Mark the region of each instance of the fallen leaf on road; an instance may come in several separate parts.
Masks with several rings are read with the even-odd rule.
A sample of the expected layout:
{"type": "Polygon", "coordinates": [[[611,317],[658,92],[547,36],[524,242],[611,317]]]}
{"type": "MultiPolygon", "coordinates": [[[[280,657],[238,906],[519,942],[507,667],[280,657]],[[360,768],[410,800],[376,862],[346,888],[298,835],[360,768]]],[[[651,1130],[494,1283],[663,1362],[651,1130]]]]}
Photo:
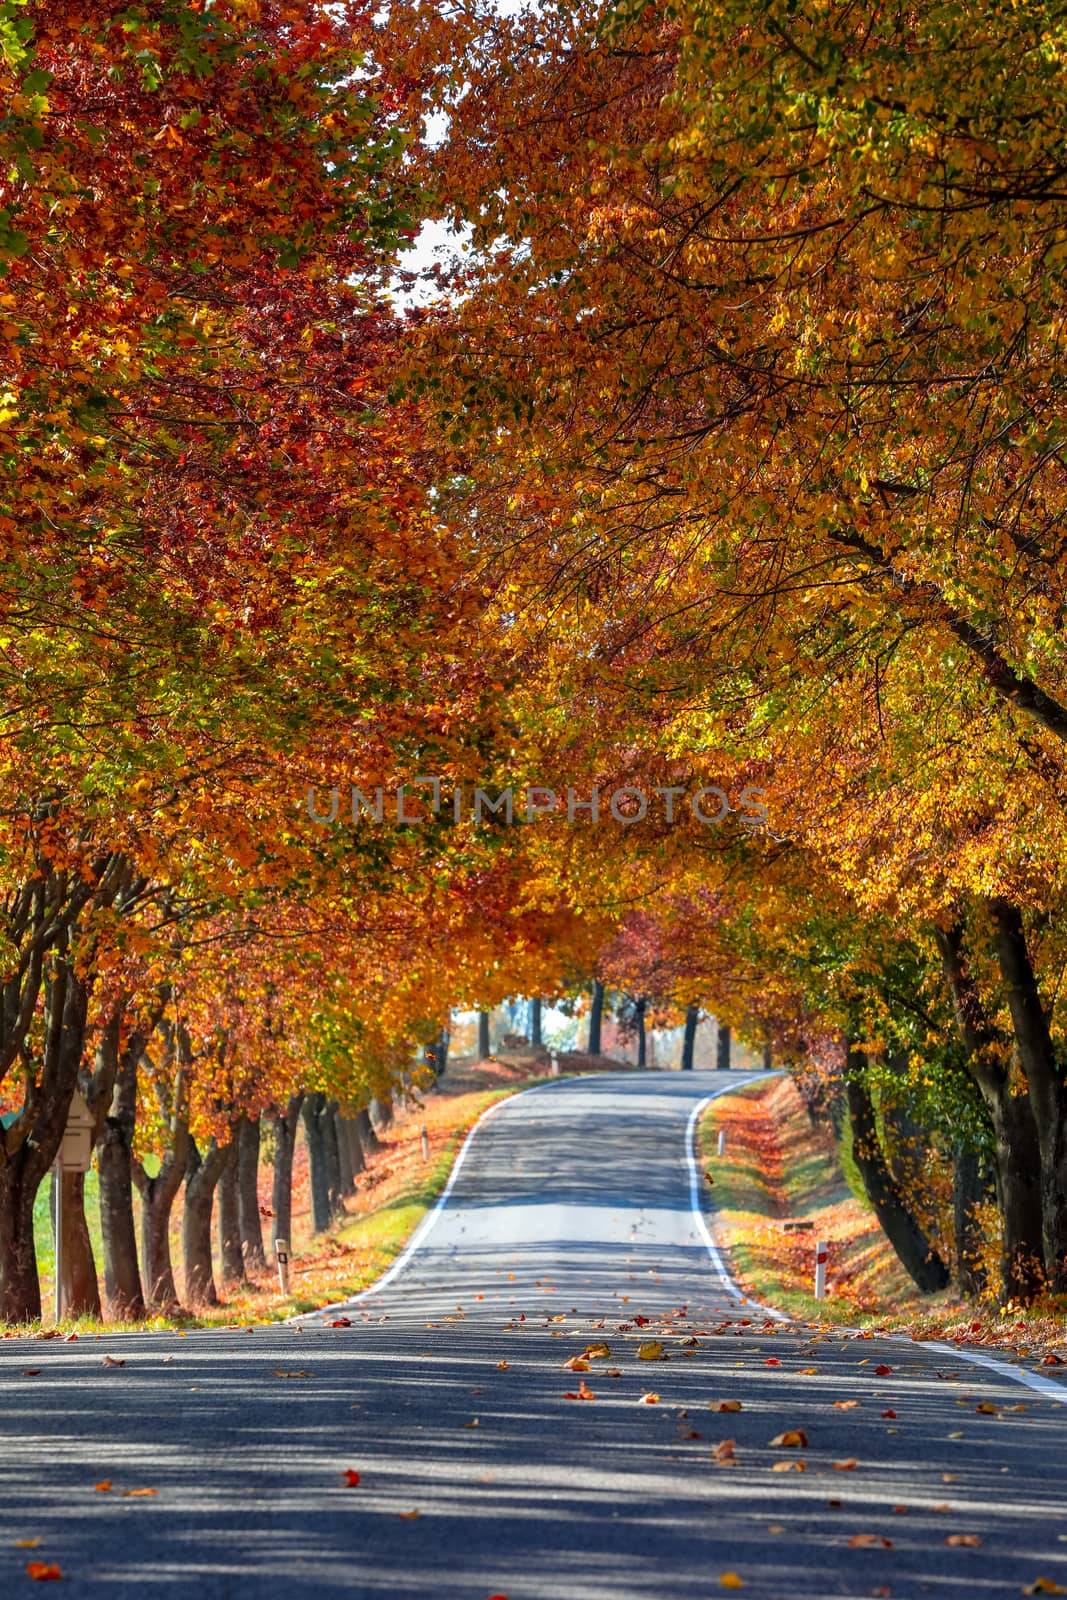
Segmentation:
{"type": "Polygon", "coordinates": [[[726,1588],[737,1589],[744,1586],[744,1582],[738,1574],[734,1572],[726,1572],[720,1575],[719,1581],[721,1586],[726,1588]]]}
{"type": "Polygon", "coordinates": [[[833,1463],[834,1470],[843,1471],[851,1471],[856,1469],[858,1465],[858,1458],[848,1458],[833,1463]]]}
{"type": "Polygon", "coordinates": [[[102,1480],[94,1485],[95,1490],[98,1492],[106,1492],[111,1490],[112,1484],[111,1480],[102,1480]]]}
{"type": "Polygon", "coordinates": [[[893,1372],[893,1368],[886,1364],[879,1364],[874,1367],[874,1371],[875,1375],[882,1376],[889,1375],[893,1372]]]}
{"type": "Polygon", "coordinates": [[[152,1497],[157,1495],[157,1489],[153,1487],[140,1488],[123,1491],[124,1497],[152,1497]]]}
{"type": "Polygon", "coordinates": [[[506,1360],[502,1360],[497,1363],[497,1370],[509,1370],[509,1364],[506,1360]]]}
{"type": "Polygon", "coordinates": [[[611,1349],[605,1342],[599,1341],[586,1346],[585,1354],[588,1359],[608,1359],[611,1355],[611,1349]]]}
{"type": "Polygon", "coordinates": [[[590,1401],[595,1399],[595,1393],[581,1380],[577,1392],[569,1392],[564,1394],[563,1398],[567,1400],[588,1400],[590,1401]]]}
{"type": "Polygon", "coordinates": [[[770,1446],[774,1448],[792,1448],[807,1447],[808,1441],[806,1434],[803,1429],[790,1429],[774,1437],[770,1442],[770,1446]]]}
{"type": "Polygon", "coordinates": [[[23,1376],[32,1377],[39,1375],[42,1369],[36,1368],[27,1368],[23,1370],[23,1376]]]}
{"type": "Polygon", "coordinates": [[[816,1375],[819,1370],[815,1367],[809,1367],[800,1369],[800,1375],[816,1375]]]}
{"type": "Polygon", "coordinates": [[[860,1402],[854,1398],[849,1400],[838,1400],[833,1402],[835,1408],[840,1409],[851,1409],[859,1406],[860,1402]]]}
{"type": "Polygon", "coordinates": [[[771,1468],[772,1472],[806,1471],[806,1461],[790,1460],[774,1463],[771,1468]]]}
{"type": "Polygon", "coordinates": [[[660,1360],[665,1359],[663,1344],[656,1340],[650,1340],[642,1343],[638,1350],[638,1357],[642,1360],[660,1360]]]}
{"type": "Polygon", "coordinates": [[[479,1419],[476,1417],[461,1425],[465,1428],[475,1428],[480,1426],[479,1419]]]}
{"type": "MultiPolygon", "coordinates": [[[[1049,1352],[1044,1357],[1042,1361],[1042,1365],[1047,1366],[1058,1366],[1066,1364],[1063,1358],[1054,1352],[1049,1352]]],[[[1028,1592],[1064,1592],[1061,1590],[1047,1590],[1043,1591],[1039,1589],[1028,1592]]],[[[1038,1582],[1045,1582],[1050,1580],[1043,1580],[1039,1579],[1038,1582]]]]}
{"type": "Polygon", "coordinates": [[[852,1535],[847,1542],[849,1546],[855,1548],[868,1548],[872,1547],[885,1548],[892,1548],[892,1541],[884,1536],[868,1533],[852,1535]]]}
{"type": "Polygon", "coordinates": [[[774,1357],[765,1359],[764,1365],[770,1367],[779,1367],[781,1363],[779,1359],[774,1357]]]}
{"type": "Polygon", "coordinates": [[[125,1366],[125,1359],[118,1359],[106,1354],[102,1357],[102,1366],[110,1368],[121,1368],[125,1366]]]}
{"type": "Polygon", "coordinates": [[[564,1369],[579,1372],[586,1372],[591,1370],[589,1361],[583,1357],[574,1356],[562,1364],[564,1369]]]}
{"type": "Polygon", "coordinates": [[[948,1536],[945,1541],[946,1545],[954,1547],[978,1547],[981,1543],[980,1535],[972,1534],[954,1534],[948,1536]]]}
{"type": "Polygon", "coordinates": [[[16,1541],[15,1542],[17,1548],[31,1549],[37,1548],[41,1542],[40,1536],[16,1541]]]}
{"type": "Polygon", "coordinates": [[[406,1512],[398,1513],[398,1517],[402,1520],[412,1520],[420,1518],[420,1512],[416,1509],[414,1509],[406,1512]]]}
{"type": "Polygon", "coordinates": [[[1027,1595],[1056,1594],[1060,1595],[1067,1594],[1067,1589],[1053,1580],[1042,1577],[1038,1577],[1033,1583],[1025,1588],[1022,1592],[1027,1595]]]}
{"type": "Polygon", "coordinates": [[[35,1581],[59,1580],[62,1576],[61,1567],[57,1564],[45,1563],[36,1561],[28,1563],[26,1570],[28,1576],[35,1581]]]}
{"type": "Polygon", "coordinates": [[[735,1439],[724,1439],[714,1446],[711,1452],[712,1459],[718,1462],[731,1461],[735,1458],[735,1439]]]}
{"type": "Polygon", "coordinates": [[[743,1409],[741,1401],[736,1399],[729,1399],[719,1402],[717,1406],[712,1405],[711,1409],[724,1413],[730,1413],[739,1412],[743,1409]]]}
{"type": "Polygon", "coordinates": [[[658,1393],[653,1392],[649,1392],[641,1395],[639,1403],[646,1404],[654,1404],[659,1403],[660,1397],[658,1393]]]}
{"type": "Polygon", "coordinates": [[[881,1418],[896,1419],[897,1413],[892,1409],[888,1409],[880,1413],[881,1418]]]}
{"type": "Polygon", "coordinates": [[[606,1376],[614,1378],[622,1377],[622,1371],[614,1366],[613,1368],[602,1369],[602,1376],[606,1376]]]}
{"type": "Polygon", "coordinates": [[[360,1482],[360,1471],[353,1469],[345,1469],[343,1474],[345,1481],[346,1487],[357,1487],[360,1482]]]}
{"type": "Polygon", "coordinates": [[[982,1401],[974,1408],[977,1413],[989,1415],[998,1415],[998,1409],[996,1405],[990,1402],[982,1401]]]}

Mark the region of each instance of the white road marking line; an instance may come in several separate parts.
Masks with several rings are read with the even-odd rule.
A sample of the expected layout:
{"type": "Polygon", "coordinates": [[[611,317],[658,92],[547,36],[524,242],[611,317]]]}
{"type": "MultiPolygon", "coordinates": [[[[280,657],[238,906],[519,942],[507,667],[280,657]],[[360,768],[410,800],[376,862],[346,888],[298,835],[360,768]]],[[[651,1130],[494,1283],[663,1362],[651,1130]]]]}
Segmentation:
{"type": "MultiPolygon", "coordinates": [[[[762,1302],[749,1301],[728,1273],[721,1254],[707,1225],[700,1202],[699,1172],[695,1154],[695,1131],[700,1115],[713,1100],[727,1093],[734,1092],[742,1086],[731,1084],[715,1091],[696,1106],[689,1119],[686,1132],[686,1146],[690,1175],[690,1191],[692,1211],[714,1265],[727,1291],[735,1300],[752,1304],[776,1321],[799,1321],[762,1302]]],[[[1060,1405],[1067,1405],[1067,1386],[1049,1378],[1020,1370],[1008,1362],[984,1354],[941,1342],[915,1340],[906,1335],[887,1334],[880,1336],[885,1342],[909,1345],[913,1351],[931,1351],[990,1370],[999,1376],[1052,1399],[1060,1405]]],[[[863,1330],[847,1327],[835,1330],[847,1335],[857,1336],[863,1330]]],[[[749,1082],[762,1081],[754,1077],[749,1082]]]]}

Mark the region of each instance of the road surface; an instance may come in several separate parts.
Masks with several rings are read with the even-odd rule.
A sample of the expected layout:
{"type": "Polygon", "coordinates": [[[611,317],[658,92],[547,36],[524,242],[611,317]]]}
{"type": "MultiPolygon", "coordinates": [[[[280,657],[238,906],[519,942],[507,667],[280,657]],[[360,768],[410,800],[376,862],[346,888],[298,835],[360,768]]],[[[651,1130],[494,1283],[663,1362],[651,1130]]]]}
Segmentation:
{"type": "Polygon", "coordinates": [[[703,1600],[729,1589],[774,1600],[819,1596],[1014,1596],[1040,1577],[1067,1587],[1067,1494],[1063,1472],[1067,1390],[1026,1364],[991,1372],[942,1349],[799,1330],[770,1320],[721,1279],[690,1201],[694,1185],[685,1132],[696,1104],[743,1075],[620,1073],[561,1083],[503,1102],[474,1135],[445,1206],[392,1281],[341,1311],[298,1327],[103,1337],[70,1344],[12,1340],[0,1345],[2,1593],[33,1593],[27,1562],[59,1563],[65,1593],[98,1597],[397,1597],[401,1600],[703,1600]],[[612,1351],[580,1375],[562,1365],[601,1339],[612,1351]],[[773,1437],[803,1429],[802,1447],[771,1447],[773,1437]],[[667,1360],[639,1360],[640,1344],[662,1343],[667,1360]],[[721,1400],[741,1400],[741,1411],[719,1412],[721,1400]],[[594,1399],[568,1399],[583,1383],[594,1399]]]}

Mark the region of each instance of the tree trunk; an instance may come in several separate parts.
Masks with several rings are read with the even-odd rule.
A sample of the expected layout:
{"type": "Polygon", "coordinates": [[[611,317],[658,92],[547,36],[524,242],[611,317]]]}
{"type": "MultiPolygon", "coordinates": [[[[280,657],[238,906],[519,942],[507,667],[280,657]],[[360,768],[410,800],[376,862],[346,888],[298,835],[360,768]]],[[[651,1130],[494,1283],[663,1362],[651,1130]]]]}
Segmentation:
{"type": "Polygon", "coordinates": [[[58,1185],[62,1183],[62,1248],[56,1252],[61,1265],[61,1302],[64,1315],[72,1317],[87,1316],[100,1318],[102,1314],[98,1275],[84,1208],[85,1173],[65,1170],[60,1176],[53,1166],[50,1205],[54,1240],[56,1236],[56,1202],[58,1185]]]}
{"type": "Polygon", "coordinates": [[[696,1031],[699,1019],[699,1009],[695,1004],[691,1004],[687,1007],[684,1027],[681,1069],[687,1071],[693,1070],[696,1031]]]}
{"type": "Polygon", "coordinates": [[[1005,1062],[1011,1045],[990,1022],[964,957],[964,928],[959,920],[949,928],[934,930],[953,1004],[958,1030],[966,1052],[966,1067],[983,1098],[991,1120],[994,1135],[996,1195],[1002,1223],[1001,1294],[1006,1299],[1026,1303],[1039,1293],[1044,1283],[1041,1162],[1037,1126],[1028,1094],[1016,1093],[1005,1062]]]}
{"type": "Polygon", "coordinates": [[[355,1194],[357,1177],[364,1170],[365,1164],[362,1147],[355,1124],[351,1118],[339,1114],[335,1122],[341,1165],[342,1182],[345,1194],[355,1194]]]}
{"type": "Polygon", "coordinates": [[[238,1156],[236,1128],[234,1128],[228,1148],[228,1156],[218,1181],[218,1221],[220,1272],[221,1281],[224,1288],[234,1287],[245,1283],[244,1259],[241,1244],[238,1198],[238,1156]]]}
{"type": "Polygon", "coordinates": [[[338,1134],[337,1130],[338,1102],[330,1100],[320,1114],[323,1130],[329,1206],[331,1219],[343,1210],[343,1185],[338,1134]]]}
{"type": "Polygon", "coordinates": [[[382,1132],[390,1126],[394,1119],[394,1110],[391,1096],[381,1096],[372,1098],[369,1108],[369,1113],[377,1131],[382,1132]]]}
{"type": "Polygon", "coordinates": [[[982,1156],[980,1152],[961,1145],[955,1151],[953,1175],[953,1196],[956,1255],[956,1279],[960,1292],[972,1299],[978,1299],[987,1287],[987,1276],[981,1259],[982,1237],[975,1210],[986,1197],[987,1186],[984,1180],[982,1156]]]}
{"type": "Polygon", "coordinates": [[[138,1262],[133,1196],[132,1148],[135,1128],[138,1060],[142,1041],[136,1040],[121,1053],[111,1104],[97,1141],[100,1216],[103,1247],[105,1296],[111,1320],[136,1320],[144,1316],[145,1305],[138,1262]]]}
{"type": "Polygon", "coordinates": [[[57,1157],[77,1081],[84,1046],[89,990],[76,973],[69,934],[65,933],[57,941],[54,965],[43,981],[45,1001],[42,1057],[39,1073],[27,1087],[24,1109],[0,1138],[0,1321],[18,1323],[40,1319],[41,1301],[32,1215],[38,1188],[57,1157]]]}
{"type": "Polygon", "coordinates": [[[1059,1069],[1047,1017],[1028,950],[1021,913],[1017,907],[999,899],[992,903],[999,965],[1005,985],[1022,1070],[1026,1078],[1039,1145],[1044,1264],[1048,1284],[1053,1293],[1067,1293],[1067,1085],[1059,1069]]]}
{"type": "Polygon", "coordinates": [[[477,1060],[486,1060],[491,1053],[490,1028],[490,1013],[481,1010],[478,1014],[477,1060]]]}
{"type": "Polygon", "coordinates": [[[716,1071],[728,1071],[731,1067],[731,1031],[728,1025],[719,1023],[717,1028],[716,1045],[716,1071]]]}
{"type": "Polygon", "coordinates": [[[450,1041],[450,1032],[449,1028],[443,1028],[438,1037],[436,1049],[435,1070],[436,1077],[440,1078],[444,1073],[447,1067],[450,1041]]]}
{"type": "Polygon", "coordinates": [[[263,1244],[262,1227],[259,1205],[258,1182],[260,1151],[260,1120],[258,1116],[254,1118],[241,1117],[236,1125],[238,1212],[242,1251],[246,1276],[250,1278],[266,1271],[267,1263],[263,1244]]]}
{"type": "Polygon", "coordinates": [[[542,1029],[543,1021],[543,1012],[542,1001],[538,996],[531,999],[529,1024],[530,1034],[530,1042],[532,1046],[539,1047],[543,1045],[542,1029]]]}
{"type": "Polygon", "coordinates": [[[319,1092],[306,1096],[301,1113],[304,1126],[309,1160],[310,1190],[313,1232],[320,1233],[328,1229],[331,1219],[329,1182],[324,1121],[322,1115],[325,1105],[325,1095],[319,1092]]]}
{"type": "Polygon", "coordinates": [[[598,1056],[601,1052],[601,1040],[602,1018],[605,994],[604,987],[599,979],[594,979],[592,986],[592,997],[590,1013],[587,1049],[589,1054],[598,1056]]]}
{"type": "Polygon", "coordinates": [[[380,1144],[366,1108],[362,1108],[353,1119],[361,1142],[365,1158],[369,1155],[379,1150],[380,1144]]]}
{"type": "Polygon", "coordinates": [[[303,1098],[302,1091],[290,1096],[285,1112],[276,1114],[271,1118],[275,1141],[272,1202],[273,1217],[271,1235],[272,1247],[279,1238],[292,1245],[292,1172],[297,1123],[303,1098]]]}
{"type": "MultiPolygon", "coordinates": [[[[175,1160],[170,1171],[166,1170],[166,1162],[157,1177],[145,1177],[138,1182],[142,1205],[142,1257],[147,1305],[152,1311],[169,1312],[179,1305],[173,1269],[170,1240],[170,1222],[173,1205],[181,1182],[180,1168],[175,1160]]],[[[184,1138],[180,1145],[183,1151],[187,1142],[184,1138]]]]}
{"type": "Polygon", "coordinates": [[[947,1268],[908,1206],[890,1171],[878,1138],[874,1109],[865,1080],[866,1057],[863,1053],[849,1046],[846,1092],[852,1136],[852,1154],[864,1182],[865,1189],[883,1230],[908,1274],[923,1294],[937,1292],[948,1284],[950,1275],[947,1268]]]}
{"type": "Polygon", "coordinates": [[[212,1249],[212,1216],[215,1188],[230,1159],[230,1145],[219,1146],[213,1137],[205,1155],[201,1156],[194,1142],[190,1138],[182,1229],[185,1293],[186,1303],[193,1306],[216,1306],[219,1302],[213,1274],[212,1249]]]}
{"type": "Polygon", "coordinates": [[[637,1068],[645,1068],[647,1064],[647,1042],[646,1019],[647,1000],[643,997],[636,1002],[635,1011],[635,1018],[637,1026],[637,1068]]]}

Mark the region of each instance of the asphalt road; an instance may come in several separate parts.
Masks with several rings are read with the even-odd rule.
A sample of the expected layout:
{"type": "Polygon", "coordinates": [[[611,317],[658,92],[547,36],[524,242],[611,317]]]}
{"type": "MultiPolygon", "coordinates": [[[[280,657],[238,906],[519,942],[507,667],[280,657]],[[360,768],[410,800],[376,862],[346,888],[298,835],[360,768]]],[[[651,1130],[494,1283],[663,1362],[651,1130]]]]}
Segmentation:
{"type": "Polygon", "coordinates": [[[407,1600],[709,1600],[734,1573],[749,1595],[787,1600],[813,1596],[1014,1596],[1040,1577],[1067,1586],[1066,1390],[1027,1363],[992,1372],[939,1347],[820,1334],[771,1321],[719,1276],[693,1205],[685,1128],[700,1099],[745,1078],[698,1074],[607,1075],[551,1086],[502,1103],[474,1135],[444,1207],[388,1283],[345,1309],[298,1327],[105,1337],[73,1343],[9,1341],[0,1346],[0,1593],[34,1593],[27,1562],[59,1563],[65,1592],[103,1597],[387,1596],[407,1600]],[[562,1365],[600,1339],[611,1348],[580,1375],[562,1365]],[[804,1430],[801,1448],[770,1445],[785,1430],[804,1430]],[[639,1360],[640,1344],[659,1340],[666,1360],[639,1360]],[[741,1400],[741,1411],[719,1412],[721,1400],[741,1400]],[[593,1399],[568,1399],[584,1382],[593,1399]]]}

